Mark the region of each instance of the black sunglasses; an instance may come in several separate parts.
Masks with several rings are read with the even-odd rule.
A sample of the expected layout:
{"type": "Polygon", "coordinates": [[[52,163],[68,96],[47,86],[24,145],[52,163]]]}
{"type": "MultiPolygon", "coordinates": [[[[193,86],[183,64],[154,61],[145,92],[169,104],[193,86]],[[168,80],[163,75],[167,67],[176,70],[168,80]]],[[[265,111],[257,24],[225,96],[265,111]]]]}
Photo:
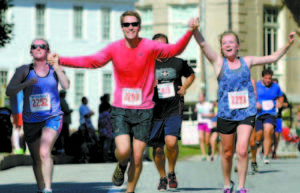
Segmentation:
{"type": "Polygon", "coordinates": [[[138,27],[139,26],[139,22],[134,22],[130,23],[126,22],[121,24],[123,28],[124,27],[130,27],[128,26],[132,25],[132,27],[138,27]]]}
{"type": "Polygon", "coordinates": [[[34,43],[32,46],[31,44],[31,49],[33,49],[33,50],[38,48],[38,46],[41,50],[42,49],[46,50],[47,48],[48,47],[44,44],[40,44],[42,45],[37,44],[35,45],[34,43]]]}

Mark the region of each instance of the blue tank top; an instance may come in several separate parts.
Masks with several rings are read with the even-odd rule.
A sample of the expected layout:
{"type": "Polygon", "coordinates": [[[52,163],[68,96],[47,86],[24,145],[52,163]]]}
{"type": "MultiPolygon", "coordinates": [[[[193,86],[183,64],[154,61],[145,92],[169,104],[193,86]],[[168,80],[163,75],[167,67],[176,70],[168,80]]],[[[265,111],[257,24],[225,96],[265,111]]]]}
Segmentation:
{"type": "Polygon", "coordinates": [[[24,81],[28,80],[32,78],[37,78],[38,82],[35,84],[28,86],[23,89],[24,96],[23,115],[23,122],[41,122],[53,117],[64,114],[61,110],[60,104],[60,100],[58,92],[58,78],[53,68],[49,64],[49,70],[48,74],[44,77],[40,77],[35,73],[32,63],[30,66],[29,72],[27,76],[24,81]]]}
{"type": "Polygon", "coordinates": [[[237,69],[233,70],[229,69],[228,63],[226,58],[223,59],[223,65],[220,73],[218,77],[219,90],[218,91],[218,112],[217,116],[223,119],[235,121],[240,121],[250,116],[253,116],[257,114],[256,103],[256,99],[253,86],[251,80],[250,70],[247,65],[245,61],[240,56],[241,67],[237,69]]]}

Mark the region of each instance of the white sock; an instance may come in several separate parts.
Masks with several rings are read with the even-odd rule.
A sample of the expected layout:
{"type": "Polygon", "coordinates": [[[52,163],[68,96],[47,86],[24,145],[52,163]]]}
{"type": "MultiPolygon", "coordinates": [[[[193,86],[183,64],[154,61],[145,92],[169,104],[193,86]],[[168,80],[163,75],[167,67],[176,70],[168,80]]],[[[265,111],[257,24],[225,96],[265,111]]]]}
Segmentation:
{"type": "Polygon", "coordinates": [[[15,149],[20,149],[20,145],[19,140],[20,140],[19,131],[18,129],[14,129],[13,138],[13,144],[15,149]]]}

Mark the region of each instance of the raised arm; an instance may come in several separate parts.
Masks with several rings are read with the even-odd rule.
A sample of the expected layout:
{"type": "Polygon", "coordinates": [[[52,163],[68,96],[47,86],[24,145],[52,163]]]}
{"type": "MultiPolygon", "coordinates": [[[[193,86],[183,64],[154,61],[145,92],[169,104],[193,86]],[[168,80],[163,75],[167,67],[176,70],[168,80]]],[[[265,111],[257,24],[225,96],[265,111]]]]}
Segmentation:
{"type": "Polygon", "coordinates": [[[77,68],[97,68],[102,67],[109,62],[112,58],[111,52],[113,52],[112,48],[113,47],[109,46],[104,49],[100,51],[93,55],[88,56],[72,57],[60,57],[56,54],[49,55],[48,58],[48,62],[52,63],[56,63],[56,60],[58,60],[58,63],[63,66],[77,68]],[[52,56],[57,55],[58,58],[57,59],[52,56]]]}
{"type": "Polygon", "coordinates": [[[192,36],[194,31],[198,28],[199,24],[199,21],[196,19],[191,19],[189,22],[189,28],[182,38],[175,44],[170,44],[156,43],[156,45],[154,49],[154,53],[157,58],[170,58],[178,55],[182,53],[188,44],[192,36]]]}
{"type": "Polygon", "coordinates": [[[245,57],[245,60],[249,66],[257,65],[270,64],[277,62],[282,56],[284,56],[291,46],[293,45],[295,37],[296,32],[291,32],[288,37],[289,38],[289,42],[283,47],[275,52],[271,55],[258,57],[253,56],[249,56],[245,57]]]}
{"type": "Polygon", "coordinates": [[[58,56],[55,54],[52,56],[57,59],[54,59],[55,62],[51,64],[57,75],[61,86],[62,86],[62,88],[66,90],[69,89],[69,84],[70,82],[66,75],[60,66],[59,67],[58,60],[58,56]]]}
{"type": "Polygon", "coordinates": [[[22,81],[26,78],[24,77],[28,74],[29,68],[29,66],[28,65],[24,65],[18,68],[17,69],[9,83],[6,89],[6,94],[7,96],[11,96],[15,95],[26,87],[32,84],[36,84],[37,83],[37,79],[36,78],[32,78],[22,83],[22,81]]]}
{"type": "Polygon", "coordinates": [[[197,30],[194,32],[194,36],[196,40],[196,41],[200,47],[202,51],[202,52],[208,60],[213,66],[217,75],[220,73],[222,66],[223,62],[222,61],[222,57],[214,50],[212,48],[205,40],[202,34],[199,30],[197,30]]]}

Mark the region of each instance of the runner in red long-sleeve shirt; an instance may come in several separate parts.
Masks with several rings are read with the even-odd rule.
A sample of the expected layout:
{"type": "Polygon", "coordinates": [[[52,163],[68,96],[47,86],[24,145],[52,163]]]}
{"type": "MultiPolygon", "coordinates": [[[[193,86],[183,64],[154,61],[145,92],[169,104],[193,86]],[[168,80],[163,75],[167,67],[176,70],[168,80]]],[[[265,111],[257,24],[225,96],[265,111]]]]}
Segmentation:
{"type": "Polygon", "coordinates": [[[124,181],[124,174],[127,168],[128,160],[131,161],[128,172],[128,178],[127,193],[134,192],[138,179],[142,170],[142,159],[143,153],[150,136],[154,103],[152,99],[154,93],[155,77],[155,58],[169,58],[180,54],[185,48],[198,25],[198,20],[192,19],[189,23],[189,29],[186,33],[176,44],[172,45],[165,44],[139,37],[141,19],[138,13],[131,11],[125,11],[120,18],[121,25],[124,35],[124,39],[112,43],[102,50],[91,56],[75,57],[59,57],[54,53],[49,59],[50,61],[58,60],[61,65],[69,67],[82,68],[99,68],[112,61],[114,71],[115,83],[114,100],[111,115],[112,124],[115,136],[116,148],[115,153],[118,163],[112,178],[113,184],[120,187],[124,181]]]}

